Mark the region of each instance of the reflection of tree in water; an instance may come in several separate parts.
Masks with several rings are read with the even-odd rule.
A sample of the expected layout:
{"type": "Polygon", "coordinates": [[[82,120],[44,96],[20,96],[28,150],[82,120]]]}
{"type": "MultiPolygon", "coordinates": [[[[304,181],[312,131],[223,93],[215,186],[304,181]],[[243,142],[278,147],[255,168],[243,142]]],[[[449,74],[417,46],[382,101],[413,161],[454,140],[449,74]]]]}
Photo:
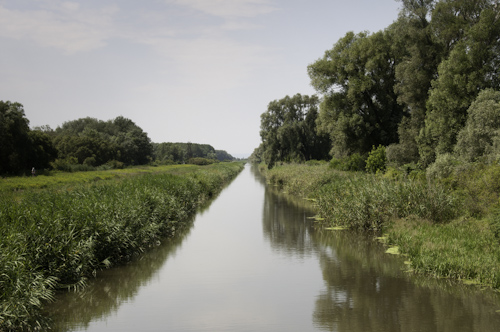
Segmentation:
{"type": "Polygon", "coordinates": [[[427,277],[416,278],[401,272],[401,260],[385,254],[383,249],[376,241],[366,239],[367,235],[348,232],[333,232],[319,231],[314,233],[313,239],[320,246],[319,256],[326,288],[318,297],[313,318],[316,326],[330,331],[497,331],[500,324],[500,316],[496,311],[494,303],[500,308],[500,296],[489,297],[475,289],[440,280],[434,280],[427,277]],[[427,285],[422,284],[419,280],[427,280],[427,285]]]}
{"type": "Polygon", "coordinates": [[[147,253],[128,264],[100,272],[97,278],[91,280],[86,288],[81,291],[59,294],[57,301],[47,307],[48,314],[54,321],[54,331],[66,331],[76,327],[88,327],[89,323],[117,311],[121,304],[134,297],[139,291],[142,285],[146,285],[164,264],[168,257],[175,253],[192,228],[193,223],[190,221],[183,224],[184,225],[173,238],[167,239],[165,243],[147,253]]]}
{"type": "MultiPolygon", "coordinates": [[[[317,297],[313,320],[318,329],[330,331],[448,331],[499,331],[500,320],[500,293],[482,292],[476,287],[465,286],[451,281],[433,279],[427,276],[416,276],[402,271],[404,258],[385,254],[385,248],[375,240],[373,234],[344,231],[327,231],[315,228],[312,222],[306,218],[313,214],[310,210],[304,211],[305,200],[292,200],[285,195],[278,194],[267,186],[265,193],[263,220],[264,233],[275,250],[300,257],[317,254],[319,259],[325,284],[325,288],[317,297]]],[[[255,170],[256,179],[263,179],[255,170]]]]}
{"type": "Polygon", "coordinates": [[[293,200],[285,195],[279,194],[266,186],[263,213],[263,226],[264,236],[268,239],[273,250],[281,252],[291,256],[297,255],[299,257],[310,256],[315,250],[315,244],[311,238],[311,232],[313,232],[313,222],[308,218],[314,215],[312,211],[305,200],[293,200]]]}

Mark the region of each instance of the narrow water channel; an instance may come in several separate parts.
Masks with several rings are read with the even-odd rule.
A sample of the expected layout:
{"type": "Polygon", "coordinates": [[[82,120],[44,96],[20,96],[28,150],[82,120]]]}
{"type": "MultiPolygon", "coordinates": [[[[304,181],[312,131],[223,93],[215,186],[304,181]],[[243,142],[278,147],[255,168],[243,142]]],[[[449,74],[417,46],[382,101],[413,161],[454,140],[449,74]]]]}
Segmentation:
{"type": "Polygon", "coordinates": [[[164,244],[132,263],[103,272],[82,292],[61,294],[55,303],[49,307],[49,315],[55,318],[55,331],[288,331],[500,331],[500,294],[443,280],[412,276],[402,271],[404,267],[402,258],[384,254],[384,248],[369,235],[340,231],[316,230],[310,218],[313,214],[304,201],[293,201],[267,187],[258,173],[248,164],[245,169],[219,196],[210,206],[196,216],[192,224],[180,233],[174,240],[164,244]]]}

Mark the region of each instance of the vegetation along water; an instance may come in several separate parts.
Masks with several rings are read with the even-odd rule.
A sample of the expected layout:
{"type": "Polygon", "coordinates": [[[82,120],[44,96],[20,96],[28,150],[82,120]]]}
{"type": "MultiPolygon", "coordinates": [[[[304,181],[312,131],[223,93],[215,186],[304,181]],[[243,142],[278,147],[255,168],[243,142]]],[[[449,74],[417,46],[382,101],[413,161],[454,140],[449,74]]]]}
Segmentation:
{"type": "Polygon", "coordinates": [[[318,213],[326,227],[340,226],[382,231],[385,242],[396,246],[391,251],[405,254],[412,269],[442,277],[450,277],[500,288],[500,79],[500,62],[498,57],[500,46],[500,7],[497,1],[426,0],[422,1],[402,0],[398,19],[384,29],[374,33],[350,31],[307,68],[311,83],[319,96],[306,96],[299,93],[270,102],[267,109],[261,116],[261,144],[250,157],[254,162],[263,164],[269,181],[287,191],[315,200],[318,213]]]}
{"type": "Polygon", "coordinates": [[[454,182],[453,186],[440,182],[429,182],[423,178],[413,178],[392,172],[373,174],[361,172],[346,172],[333,169],[326,163],[318,165],[307,165],[287,164],[268,170],[262,167],[269,182],[289,193],[309,198],[314,201],[318,215],[318,222],[328,228],[342,228],[376,230],[382,233],[380,239],[393,246],[389,252],[404,254],[411,269],[440,277],[461,279],[469,283],[476,283],[496,289],[500,289],[500,220],[496,205],[498,201],[500,178],[500,165],[466,170],[456,178],[447,180],[454,182]]]}
{"type": "MultiPolygon", "coordinates": [[[[142,168],[133,176],[118,176],[113,180],[82,182],[77,173],[72,173],[75,183],[41,189],[0,190],[0,263],[0,331],[44,329],[44,322],[39,313],[44,302],[52,299],[56,289],[85,287],[85,280],[100,270],[125,261],[151,247],[175,233],[202,204],[219,192],[224,185],[243,169],[243,163],[233,162],[202,166],[182,165],[142,168]]],[[[10,178],[8,185],[15,179],[10,178]]],[[[26,179],[19,178],[21,183],[26,179]]]]}

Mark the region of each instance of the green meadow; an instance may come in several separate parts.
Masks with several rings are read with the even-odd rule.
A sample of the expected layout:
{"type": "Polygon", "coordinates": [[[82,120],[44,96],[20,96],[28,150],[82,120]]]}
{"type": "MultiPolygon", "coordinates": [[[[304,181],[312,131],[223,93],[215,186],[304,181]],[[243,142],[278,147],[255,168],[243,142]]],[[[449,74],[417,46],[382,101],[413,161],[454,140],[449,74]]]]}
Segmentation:
{"type": "Polygon", "coordinates": [[[188,166],[180,165],[133,168],[122,170],[68,173],[54,173],[47,176],[12,178],[1,179],[0,198],[0,331],[28,330],[43,330],[46,324],[41,313],[44,302],[52,300],[57,289],[76,289],[85,287],[86,281],[101,270],[127,261],[174,235],[203,204],[219,193],[221,189],[243,169],[243,163],[217,163],[209,166],[188,166]]]}

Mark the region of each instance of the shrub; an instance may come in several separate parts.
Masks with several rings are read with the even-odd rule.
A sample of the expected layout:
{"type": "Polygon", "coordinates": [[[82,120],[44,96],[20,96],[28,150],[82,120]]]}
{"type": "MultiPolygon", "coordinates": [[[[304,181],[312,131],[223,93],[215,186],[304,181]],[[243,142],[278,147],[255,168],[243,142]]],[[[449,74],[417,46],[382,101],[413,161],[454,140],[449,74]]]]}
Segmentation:
{"type": "Polygon", "coordinates": [[[369,172],[374,173],[381,172],[385,172],[386,168],[387,160],[386,154],[385,147],[381,145],[379,145],[376,149],[374,145],[373,148],[371,152],[370,152],[366,161],[366,170],[369,172]]]}
{"type": "Polygon", "coordinates": [[[351,155],[343,158],[337,158],[333,157],[330,162],[330,168],[339,170],[344,171],[363,171],[365,168],[365,160],[359,153],[355,153],[351,155]]]}
{"type": "Polygon", "coordinates": [[[468,114],[467,121],[464,128],[459,133],[457,139],[457,143],[455,147],[455,153],[467,161],[474,161],[486,154],[498,153],[494,147],[500,138],[499,132],[500,126],[500,91],[495,91],[491,89],[487,89],[480,92],[477,98],[468,109],[468,114]]]}
{"type": "Polygon", "coordinates": [[[451,154],[447,153],[443,154],[437,156],[436,161],[429,166],[426,171],[427,179],[431,181],[438,179],[444,179],[449,177],[453,175],[457,166],[461,164],[458,159],[451,154]]]}
{"type": "Polygon", "coordinates": [[[209,165],[214,163],[218,163],[218,161],[213,159],[209,159],[200,157],[194,157],[196,158],[191,158],[186,162],[187,164],[202,165],[209,165]]]}

